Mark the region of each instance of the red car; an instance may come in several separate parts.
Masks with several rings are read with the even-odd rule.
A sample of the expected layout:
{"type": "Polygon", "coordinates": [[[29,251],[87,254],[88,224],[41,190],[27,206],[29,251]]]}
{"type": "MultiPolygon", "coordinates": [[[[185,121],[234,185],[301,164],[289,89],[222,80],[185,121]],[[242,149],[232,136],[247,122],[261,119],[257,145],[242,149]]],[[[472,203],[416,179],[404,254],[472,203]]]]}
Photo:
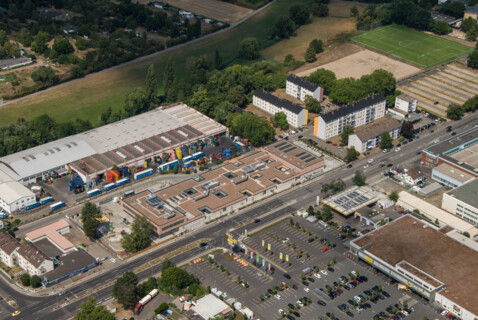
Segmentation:
{"type": "Polygon", "coordinates": [[[337,143],[334,143],[331,145],[336,146],[337,146],[337,143]]]}
{"type": "Polygon", "coordinates": [[[295,285],[294,285],[291,287],[295,290],[298,290],[298,287],[295,285]]]}
{"type": "Polygon", "coordinates": [[[338,291],[337,292],[340,294],[344,293],[343,292],[340,288],[336,290],[338,291]]]}
{"type": "Polygon", "coordinates": [[[326,248],[322,248],[324,249],[321,251],[326,252],[330,249],[328,247],[324,247],[326,248]]]}

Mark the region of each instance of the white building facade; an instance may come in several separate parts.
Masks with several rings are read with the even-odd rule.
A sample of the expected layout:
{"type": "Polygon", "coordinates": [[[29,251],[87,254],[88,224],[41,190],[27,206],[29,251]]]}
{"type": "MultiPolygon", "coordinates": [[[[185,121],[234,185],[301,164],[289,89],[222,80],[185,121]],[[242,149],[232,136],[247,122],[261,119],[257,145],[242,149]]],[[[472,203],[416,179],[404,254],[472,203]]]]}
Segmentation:
{"type": "Polygon", "coordinates": [[[303,125],[307,124],[308,112],[306,109],[285,99],[281,99],[261,89],[259,89],[254,92],[253,99],[253,105],[263,110],[272,115],[275,115],[276,113],[283,112],[286,114],[287,120],[290,126],[297,128],[303,125]]]}
{"type": "Polygon", "coordinates": [[[409,113],[415,112],[417,108],[417,104],[418,100],[417,99],[405,94],[400,94],[402,95],[397,96],[395,102],[395,108],[396,108],[404,112],[409,113]]]}
{"type": "Polygon", "coordinates": [[[16,257],[16,253],[20,245],[16,239],[15,239],[9,234],[5,232],[0,232],[0,261],[7,266],[11,268],[15,266],[17,263],[16,257]]]}
{"type": "Polygon", "coordinates": [[[376,94],[339,108],[338,110],[332,111],[324,114],[320,114],[315,120],[314,127],[314,135],[323,140],[331,138],[340,134],[346,126],[350,126],[354,128],[368,124],[380,118],[385,117],[386,101],[384,94],[376,94]]]}
{"type": "Polygon", "coordinates": [[[443,194],[442,203],[442,208],[447,211],[450,212],[476,226],[478,226],[478,200],[477,196],[478,188],[478,179],[475,179],[455,189],[443,194]]]}
{"type": "Polygon", "coordinates": [[[54,264],[52,260],[41,251],[34,245],[29,243],[25,243],[20,246],[17,252],[18,265],[30,275],[35,275],[39,276],[50,271],[54,270],[54,264]]]}
{"type": "Polygon", "coordinates": [[[30,204],[36,201],[35,194],[21,183],[14,180],[4,172],[0,170],[0,208],[4,211],[10,213],[14,212],[19,211],[26,205],[30,204]]]}
{"type": "Polygon", "coordinates": [[[286,92],[287,94],[304,102],[306,96],[311,96],[319,101],[323,101],[323,88],[313,83],[295,75],[291,74],[287,79],[286,84],[286,92]]]}
{"type": "Polygon", "coordinates": [[[388,132],[392,140],[398,139],[400,136],[401,128],[401,124],[397,120],[393,119],[389,119],[387,120],[360,131],[349,136],[348,146],[349,148],[354,147],[356,151],[361,153],[366,152],[380,146],[381,136],[384,132],[388,132]]]}

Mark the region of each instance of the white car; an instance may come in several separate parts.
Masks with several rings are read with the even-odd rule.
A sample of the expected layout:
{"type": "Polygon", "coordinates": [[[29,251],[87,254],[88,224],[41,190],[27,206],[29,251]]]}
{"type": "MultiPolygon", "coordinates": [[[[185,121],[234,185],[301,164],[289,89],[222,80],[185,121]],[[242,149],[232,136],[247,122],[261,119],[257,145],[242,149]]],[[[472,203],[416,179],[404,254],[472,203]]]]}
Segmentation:
{"type": "Polygon", "coordinates": [[[321,273],[324,275],[328,275],[327,271],[323,270],[321,270],[321,273]]]}
{"type": "Polygon", "coordinates": [[[309,291],[310,293],[310,289],[306,287],[305,286],[304,291],[308,293],[309,291]]]}
{"type": "Polygon", "coordinates": [[[316,279],[321,279],[321,278],[320,274],[316,273],[315,275],[314,273],[314,277],[318,278],[316,279]]]}
{"type": "Polygon", "coordinates": [[[283,309],[279,309],[278,311],[280,315],[281,313],[281,316],[284,311],[283,309]]]}
{"type": "Polygon", "coordinates": [[[405,310],[401,311],[405,316],[408,316],[410,314],[406,311],[405,310]]]}
{"type": "Polygon", "coordinates": [[[299,300],[295,303],[297,304],[301,307],[305,306],[303,304],[303,303],[299,300]]]}
{"type": "Polygon", "coordinates": [[[444,315],[448,314],[448,311],[447,310],[443,310],[441,313],[441,315],[446,316],[444,315]]]}
{"type": "Polygon", "coordinates": [[[282,243],[286,243],[290,241],[290,239],[288,238],[284,238],[286,239],[282,240],[282,243]]]}
{"type": "Polygon", "coordinates": [[[116,260],[113,258],[112,258],[109,260],[113,263],[116,263],[116,260]]]}
{"type": "Polygon", "coordinates": [[[395,152],[397,152],[401,151],[401,148],[397,148],[396,147],[395,152]]]}
{"type": "Polygon", "coordinates": [[[362,167],[365,169],[369,167],[369,166],[370,165],[366,164],[362,167]]]}
{"type": "Polygon", "coordinates": [[[369,159],[367,162],[370,164],[374,162],[374,159],[369,159]]]}
{"type": "Polygon", "coordinates": [[[281,298],[281,296],[277,294],[275,296],[279,301],[281,298]]]}

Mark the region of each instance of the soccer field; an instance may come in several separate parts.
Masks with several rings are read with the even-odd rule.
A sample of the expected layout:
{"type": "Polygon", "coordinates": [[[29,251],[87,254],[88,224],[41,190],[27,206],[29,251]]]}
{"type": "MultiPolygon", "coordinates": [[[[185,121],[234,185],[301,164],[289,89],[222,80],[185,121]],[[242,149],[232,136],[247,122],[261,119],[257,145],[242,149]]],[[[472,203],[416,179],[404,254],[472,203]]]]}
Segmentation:
{"type": "Polygon", "coordinates": [[[428,67],[451,60],[457,57],[472,51],[474,49],[455,42],[402,26],[393,24],[391,25],[375,29],[358,35],[351,38],[351,40],[362,44],[373,49],[387,54],[396,58],[405,60],[421,67],[428,67]]]}

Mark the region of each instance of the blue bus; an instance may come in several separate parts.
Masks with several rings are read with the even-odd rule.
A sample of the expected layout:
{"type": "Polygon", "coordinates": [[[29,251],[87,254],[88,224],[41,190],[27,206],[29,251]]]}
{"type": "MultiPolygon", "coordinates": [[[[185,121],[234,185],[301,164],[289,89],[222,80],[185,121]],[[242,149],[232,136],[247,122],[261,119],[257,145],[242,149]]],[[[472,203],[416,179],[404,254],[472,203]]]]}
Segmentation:
{"type": "Polygon", "coordinates": [[[97,189],[93,189],[87,192],[86,194],[88,198],[91,197],[101,194],[101,190],[96,188],[97,189]]]}
{"type": "Polygon", "coordinates": [[[134,174],[134,179],[137,180],[138,180],[153,174],[154,173],[153,169],[150,168],[143,171],[138,172],[134,174]]]}
{"type": "Polygon", "coordinates": [[[112,189],[116,188],[116,187],[115,183],[111,183],[109,184],[108,184],[104,186],[104,191],[112,190],[112,189]]]}
{"type": "Polygon", "coordinates": [[[46,197],[39,200],[41,201],[39,201],[41,205],[43,205],[54,201],[54,199],[50,196],[48,197],[46,197]]]}
{"type": "Polygon", "coordinates": [[[62,201],[61,201],[59,202],[58,202],[54,204],[50,205],[50,210],[53,211],[63,207],[67,205],[62,201]]]}
{"type": "Polygon", "coordinates": [[[121,186],[130,182],[130,179],[128,178],[124,178],[122,179],[121,179],[115,182],[116,187],[117,186],[121,186]]]}

